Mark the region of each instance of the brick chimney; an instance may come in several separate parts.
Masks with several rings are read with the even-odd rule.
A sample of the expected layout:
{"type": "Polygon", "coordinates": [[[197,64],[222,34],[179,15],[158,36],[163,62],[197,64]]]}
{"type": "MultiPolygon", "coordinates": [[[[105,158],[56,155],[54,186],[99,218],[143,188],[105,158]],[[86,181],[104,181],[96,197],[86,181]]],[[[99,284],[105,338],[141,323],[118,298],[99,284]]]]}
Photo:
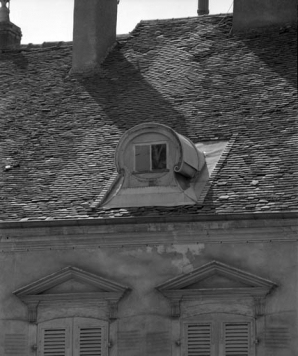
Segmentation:
{"type": "Polygon", "coordinates": [[[115,44],[116,40],[117,10],[117,6],[118,0],[75,0],[74,13],[73,46],[73,50],[72,73],[86,72],[95,70],[103,61],[111,48],[115,44]]]}
{"type": "Polygon", "coordinates": [[[197,11],[198,15],[205,15],[209,14],[209,0],[198,0],[198,9],[197,11]]]}
{"type": "Polygon", "coordinates": [[[297,22],[297,8],[298,0],[234,0],[233,21],[233,30],[237,32],[252,28],[263,27],[274,25],[288,25],[297,22]]]}
{"type": "Polygon", "coordinates": [[[9,0],[0,0],[0,51],[3,50],[10,50],[17,49],[19,48],[22,35],[21,30],[18,26],[14,25],[10,20],[9,15],[10,11],[7,5],[9,4],[9,0]]]}

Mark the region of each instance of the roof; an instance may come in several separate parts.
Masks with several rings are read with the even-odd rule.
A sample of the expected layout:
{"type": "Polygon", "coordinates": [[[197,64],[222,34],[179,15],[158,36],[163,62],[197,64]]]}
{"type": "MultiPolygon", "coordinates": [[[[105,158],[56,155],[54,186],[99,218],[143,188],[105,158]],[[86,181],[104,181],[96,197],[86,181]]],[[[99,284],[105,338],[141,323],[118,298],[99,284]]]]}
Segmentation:
{"type": "Polygon", "coordinates": [[[232,34],[232,17],[219,15],[180,19],[141,22],[129,36],[120,38],[106,59],[99,72],[91,76],[70,76],[72,47],[70,43],[45,44],[41,46],[25,46],[19,52],[0,53],[0,220],[87,218],[92,217],[123,217],[244,213],[297,211],[298,195],[297,145],[298,141],[297,118],[296,31],[294,27],[272,28],[232,34]],[[127,208],[117,209],[90,208],[115,172],[114,155],[116,146],[123,132],[142,122],[156,122],[164,124],[196,143],[214,140],[229,140],[231,145],[216,167],[203,206],[127,208]]]}

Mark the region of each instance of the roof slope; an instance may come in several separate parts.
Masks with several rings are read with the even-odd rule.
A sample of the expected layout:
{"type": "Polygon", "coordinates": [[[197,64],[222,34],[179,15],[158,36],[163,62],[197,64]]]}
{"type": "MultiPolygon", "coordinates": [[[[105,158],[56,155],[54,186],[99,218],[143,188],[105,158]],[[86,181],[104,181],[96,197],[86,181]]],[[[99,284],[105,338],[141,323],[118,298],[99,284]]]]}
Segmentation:
{"type": "Polygon", "coordinates": [[[21,52],[0,53],[0,220],[36,219],[99,216],[106,217],[177,214],[224,213],[291,211],[297,209],[298,153],[296,62],[296,30],[290,27],[262,30],[236,35],[231,34],[232,16],[204,16],[199,18],[141,22],[127,39],[122,38],[108,56],[99,73],[91,77],[69,77],[71,65],[71,45],[61,43],[54,47],[24,48],[21,52]],[[90,204],[95,201],[115,170],[114,153],[117,142],[126,130],[137,124],[152,121],[165,124],[195,142],[231,138],[233,134],[239,134],[227,157],[221,164],[202,207],[197,206],[172,208],[97,209],[90,212],[90,204]]]}

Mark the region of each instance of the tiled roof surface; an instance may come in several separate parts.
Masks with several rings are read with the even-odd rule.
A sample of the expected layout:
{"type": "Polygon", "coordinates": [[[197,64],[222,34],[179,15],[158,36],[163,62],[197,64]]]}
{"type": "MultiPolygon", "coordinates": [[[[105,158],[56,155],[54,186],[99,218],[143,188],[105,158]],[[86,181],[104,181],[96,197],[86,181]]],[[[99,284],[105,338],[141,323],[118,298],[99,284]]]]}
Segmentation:
{"type": "Polygon", "coordinates": [[[71,44],[46,44],[42,47],[28,46],[21,51],[0,53],[0,220],[42,219],[51,218],[155,216],[190,214],[214,214],[289,211],[297,210],[298,200],[298,152],[296,62],[296,30],[290,27],[275,28],[239,34],[231,34],[232,16],[204,16],[199,18],[141,22],[129,37],[120,39],[97,74],[91,77],[76,77],[68,75],[71,68],[71,44]],[[196,142],[220,139],[231,139],[233,134],[238,134],[232,147],[213,180],[202,207],[197,206],[120,209],[106,210],[99,207],[92,211],[89,207],[98,197],[114,171],[114,150],[119,139],[126,130],[137,124],[150,121],[163,123],[196,142]]]}

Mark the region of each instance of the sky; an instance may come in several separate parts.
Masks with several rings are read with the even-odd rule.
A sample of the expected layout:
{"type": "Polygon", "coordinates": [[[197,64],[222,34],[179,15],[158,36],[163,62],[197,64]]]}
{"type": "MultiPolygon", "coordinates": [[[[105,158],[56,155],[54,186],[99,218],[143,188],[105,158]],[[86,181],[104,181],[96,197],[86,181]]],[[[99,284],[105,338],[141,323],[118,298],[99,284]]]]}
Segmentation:
{"type": "MultiPolygon", "coordinates": [[[[58,41],[72,41],[74,0],[10,0],[10,21],[21,28],[23,34],[22,41],[23,44],[32,43],[37,44],[45,42],[58,41]]],[[[140,20],[159,19],[197,16],[198,0],[120,0],[118,8],[117,34],[122,34],[131,32],[140,20]]],[[[209,0],[209,4],[210,14],[215,14],[233,12],[233,0],[209,0]]]]}

